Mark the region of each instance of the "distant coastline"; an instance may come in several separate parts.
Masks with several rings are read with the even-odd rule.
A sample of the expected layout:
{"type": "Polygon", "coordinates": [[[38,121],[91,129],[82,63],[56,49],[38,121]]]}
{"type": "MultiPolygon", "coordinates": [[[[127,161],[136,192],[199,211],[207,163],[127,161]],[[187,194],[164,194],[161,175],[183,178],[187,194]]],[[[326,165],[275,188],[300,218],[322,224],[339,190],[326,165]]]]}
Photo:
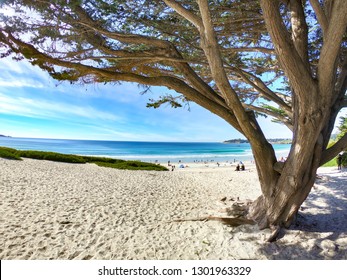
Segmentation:
{"type": "MultiPolygon", "coordinates": [[[[292,142],[292,140],[288,138],[272,138],[267,140],[272,144],[291,144],[292,142]]],[[[239,138],[240,139],[232,139],[223,141],[223,143],[228,144],[241,144],[245,143],[249,144],[249,142],[248,140],[239,138]]]]}
{"type": "Polygon", "coordinates": [[[11,138],[11,136],[8,136],[0,134],[0,138],[1,137],[11,138]]]}

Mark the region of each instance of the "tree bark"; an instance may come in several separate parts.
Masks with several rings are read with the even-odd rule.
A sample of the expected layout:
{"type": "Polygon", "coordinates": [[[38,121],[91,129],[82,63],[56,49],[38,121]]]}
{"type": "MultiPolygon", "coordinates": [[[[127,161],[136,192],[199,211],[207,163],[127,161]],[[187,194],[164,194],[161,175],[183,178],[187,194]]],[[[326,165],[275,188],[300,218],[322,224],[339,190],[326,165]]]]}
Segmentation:
{"type": "MultiPolygon", "coordinates": [[[[318,78],[313,76],[308,67],[307,52],[307,31],[302,8],[300,0],[293,0],[289,1],[292,14],[292,39],[283,24],[279,11],[278,2],[267,0],[260,0],[261,6],[264,13],[264,18],[276,50],[277,55],[289,80],[293,93],[293,143],[288,158],[284,164],[273,163],[272,169],[277,171],[278,176],[270,176],[266,178],[259,176],[262,191],[262,195],[250,206],[248,217],[258,222],[260,228],[270,227],[274,229],[274,234],[270,237],[271,241],[275,240],[281,228],[290,226],[304,201],[310,192],[315,180],[317,170],[321,163],[324,151],[331,133],[331,120],[336,118],[338,104],[335,104],[334,95],[334,84],[337,78],[332,75],[320,76],[320,67],[325,60],[329,61],[329,73],[334,73],[336,66],[335,60],[338,54],[337,50],[342,38],[341,29],[344,24],[344,20],[340,21],[341,27],[339,31],[333,31],[330,27],[326,36],[336,36],[339,40],[331,41],[322,48],[322,58],[318,67],[318,78]],[[329,47],[330,43],[335,47],[329,47]]],[[[256,161],[257,169],[270,172],[271,168],[262,161],[256,161]]],[[[253,145],[253,154],[256,155],[261,148],[253,145]]],[[[342,1],[338,1],[339,8],[346,4],[342,1]]],[[[338,15],[342,13],[334,9],[338,15]]]]}
{"type": "MultiPolygon", "coordinates": [[[[269,227],[273,229],[277,233],[271,237],[271,242],[275,240],[280,228],[287,228],[292,224],[301,205],[305,200],[313,187],[316,176],[316,171],[319,166],[321,157],[323,140],[321,136],[313,143],[308,134],[307,140],[293,146],[297,148],[292,149],[287,160],[284,164],[279,177],[272,182],[266,182],[259,177],[262,188],[267,190],[251,205],[248,213],[247,218],[255,220],[261,229],[269,227]]],[[[259,166],[258,169],[264,169],[264,166],[259,166]]]]}

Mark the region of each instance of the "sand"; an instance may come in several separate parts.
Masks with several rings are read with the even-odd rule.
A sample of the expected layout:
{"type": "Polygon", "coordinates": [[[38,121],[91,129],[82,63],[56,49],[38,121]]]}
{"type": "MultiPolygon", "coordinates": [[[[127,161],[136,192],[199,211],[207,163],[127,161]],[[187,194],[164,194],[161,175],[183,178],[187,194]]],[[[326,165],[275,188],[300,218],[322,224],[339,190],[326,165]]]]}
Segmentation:
{"type": "Polygon", "coordinates": [[[302,206],[297,224],[288,229],[283,237],[275,243],[269,243],[265,241],[270,232],[266,230],[259,231],[257,226],[243,226],[232,228],[215,221],[197,221],[173,222],[173,220],[194,218],[217,214],[222,216],[219,210],[225,208],[230,198],[254,199],[261,193],[255,167],[247,164],[247,171],[236,172],[230,163],[223,163],[218,168],[216,163],[202,164],[189,164],[189,168],[177,169],[172,172],[140,171],[128,171],[99,167],[93,164],[72,164],[25,159],[19,162],[0,158],[0,259],[33,259],[37,260],[56,259],[137,259],[141,260],[256,259],[347,259],[347,170],[339,171],[334,168],[320,168],[319,173],[320,177],[307,200],[302,206]],[[220,200],[227,196],[226,202],[220,200]]]}

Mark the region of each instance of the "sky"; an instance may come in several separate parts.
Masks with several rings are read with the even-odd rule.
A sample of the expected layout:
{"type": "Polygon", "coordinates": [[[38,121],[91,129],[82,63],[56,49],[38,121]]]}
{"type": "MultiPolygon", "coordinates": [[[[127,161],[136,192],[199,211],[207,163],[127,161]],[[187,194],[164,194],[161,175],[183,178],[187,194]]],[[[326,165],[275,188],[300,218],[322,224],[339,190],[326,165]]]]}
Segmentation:
{"type": "MultiPolygon", "coordinates": [[[[169,92],[165,87],[153,87],[150,93],[140,94],[143,89],[136,84],[126,83],[115,85],[108,84],[72,85],[68,82],[59,82],[51,78],[47,73],[25,61],[18,62],[8,58],[0,59],[0,134],[18,137],[63,139],[76,139],[130,141],[191,142],[220,142],[225,140],[244,137],[225,121],[201,107],[193,103],[190,104],[190,111],[185,107],[175,109],[165,105],[157,109],[147,108],[146,105],[150,98],[154,98],[169,92]]],[[[283,125],[275,124],[268,118],[260,117],[259,121],[267,138],[291,138],[291,132],[283,125]]]]}

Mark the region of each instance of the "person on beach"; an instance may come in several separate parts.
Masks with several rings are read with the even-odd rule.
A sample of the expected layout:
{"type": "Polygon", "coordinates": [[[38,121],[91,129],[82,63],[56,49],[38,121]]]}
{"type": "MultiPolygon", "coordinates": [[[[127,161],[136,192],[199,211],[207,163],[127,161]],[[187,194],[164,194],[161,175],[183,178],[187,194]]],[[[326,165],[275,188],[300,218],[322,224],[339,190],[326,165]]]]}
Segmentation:
{"type": "Polygon", "coordinates": [[[245,166],[242,162],[241,166],[241,170],[244,171],[245,170],[245,166]]]}
{"type": "Polygon", "coordinates": [[[337,160],[338,170],[341,170],[342,169],[341,165],[342,167],[342,154],[341,153],[337,156],[337,160]]]}
{"type": "Polygon", "coordinates": [[[240,166],[241,165],[237,164],[235,171],[240,171],[240,166]]]}

